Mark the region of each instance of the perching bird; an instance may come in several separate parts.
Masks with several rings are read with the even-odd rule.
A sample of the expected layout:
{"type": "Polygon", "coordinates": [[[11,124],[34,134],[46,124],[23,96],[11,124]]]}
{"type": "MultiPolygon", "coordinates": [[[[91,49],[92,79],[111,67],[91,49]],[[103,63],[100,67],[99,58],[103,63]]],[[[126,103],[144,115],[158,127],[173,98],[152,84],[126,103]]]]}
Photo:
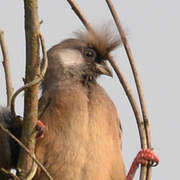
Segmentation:
{"type": "MultiPolygon", "coordinates": [[[[44,138],[38,141],[36,147],[36,156],[49,172],[55,180],[61,179],[66,180],[72,179],[77,180],[92,179],[90,180],[126,179],[125,172],[121,151],[121,131],[118,117],[116,109],[113,103],[102,87],[96,81],[97,77],[102,74],[112,76],[112,74],[105,61],[108,53],[120,44],[119,38],[114,39],[106,30],[98,34],[86,33],[78,33],[78,39],[68,39],[53,47],[48,52],[48,68],[42,86],[42,96],[40,102],[40,113],[42,110],[42,115],[40,119],[48,129],[44,133],[44,138]]],[[[35,179],[46,179],[45,175],[42,171],[36,174],[35,179]]]]}
{"type": "MultiPolygon", "coordinates": [[[[105,91],[97,82],[98,76],[103,75],[112,76],[112,72],[107,65],[106,61],[108,54],[120,44],[120,39],[111,33],[105,27],[102,31],[94,33],[88,32],[78,33],[76,39],[68,39],[52,47],[48,52],[48,68],[42,84],[42,96],[39,103],[39,108],[40,120],[45,124],[44,137],[37,139],[35,153],[37,158],[44,166],[55,180],[61,179],[66,180],[132,180],[135,172],[139,164],[145,164],[149,161],[158,162],[158,158],[149,150],[141,150],[138,154],[133,163],[127,176],[126,175],[121,150],[122,132],[116,108],[112,101],[105,91]]],[[[16,168],[16,164],[18,159],[19,146],[0,129],[0,167],[5,169],[16,168]]],[[[7,108],[0,108],[0,123],[11,131],[15,136],[19,138],[21,133],[21,122],[13,119],[7,108]]],[[[33,180],[46,180],[47,178],[42,170],[39,168],[33,180]]],[[[7,179],[0,171],[0,179],[7,179]]]]}
{"type": "MultiPolygon", "coordinates": [[[[118,37],[113,35],[106,27],[99,32],[79,32],[76,39],[68,39],[52,47],[48,52],[48,68],[42,86],[42,96],[40,100],[39,109],[41,115],[40,120],[45,124],[46,128],[43,139],[38,140],[36,146],[36,156],[49,172],[55,180],[63,179],[64,180],[119,180],[132,179],[138,164],[134,163],[133,167],[127,177],[126,176],[121,150],[122,132],[116,108],[112,101],[103,88],[97,82],[98,76],[103,75],[112,76],[112,73],[106,63],[107,55],[119,45],[120,41],[118,37]]],[[[47,179],[46,175],[39,169],[33,180],[43,180],[47,179]]],[[[150,153],[143,150],[143,153],[147,153],[151,157],[149,160],[153,159],[150,153]]],[[[139,153],[138,160],[142,159],[139,153]]],[[[141,163],[141,161],[136,162],[141,163]]]]}

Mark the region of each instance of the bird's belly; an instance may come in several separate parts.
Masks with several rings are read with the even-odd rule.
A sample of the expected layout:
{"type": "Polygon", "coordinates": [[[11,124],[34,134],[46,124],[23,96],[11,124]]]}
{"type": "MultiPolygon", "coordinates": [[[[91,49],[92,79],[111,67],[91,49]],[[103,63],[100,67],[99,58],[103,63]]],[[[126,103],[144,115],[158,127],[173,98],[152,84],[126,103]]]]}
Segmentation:
{"type": "MultiPolygon", "coordinates": [[[[46,156],[47,158],[48,165],[44,164],[50,173],[54,178],[54,180],[61,180],[59,179],[68,180],[113,180],[125,180],[124,166],[122,160],[121,153],[119,150],[119,145],[114,141],[114,137],[109,133],[108,135],[107,131],[98,130],[98,125],[93,128],[87,127],[82,128],[78,128],[78,130],[72,128],[68,134],[62,134],[59,141],[52,145],[53,153],[46,156]],[[57,153],[55,150],[58,146],[57,153]]],[[[46,179],[42,173],[42,177],[38,177],[39,180],[46,179]]]]}

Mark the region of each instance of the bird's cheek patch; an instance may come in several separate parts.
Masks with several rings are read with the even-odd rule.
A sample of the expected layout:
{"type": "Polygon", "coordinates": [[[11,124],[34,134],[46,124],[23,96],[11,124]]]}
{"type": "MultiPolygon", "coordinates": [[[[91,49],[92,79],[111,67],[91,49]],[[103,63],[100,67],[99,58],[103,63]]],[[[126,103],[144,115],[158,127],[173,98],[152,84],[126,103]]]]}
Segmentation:
{"type": "Polygon", "coordinates": [[[74,66],[79,65],[84,63],[84,59],[82,55],[79,51],[75,50],[68,49],[64,49],[60,51],[59,51],[58,55],[60,58],[59,57],[60,61],[64,67],[74,66]]]}

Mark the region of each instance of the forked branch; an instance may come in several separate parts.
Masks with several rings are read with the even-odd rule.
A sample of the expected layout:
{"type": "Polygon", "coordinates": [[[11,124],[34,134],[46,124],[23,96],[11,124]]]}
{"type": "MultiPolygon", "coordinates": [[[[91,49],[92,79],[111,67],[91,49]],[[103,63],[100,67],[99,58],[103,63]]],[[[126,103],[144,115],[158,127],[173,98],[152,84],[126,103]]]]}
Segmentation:
{"type": "MultiPolygon", "coordinates": [[[[14,94],[12,98],[11,105],[11,112],[13,117],[16,118],[15,107],[15,100],[18,94],[24,90],[26,90],[26,89],[39,83],[40,83],[40,82],[43,78],[46,72],[48,64],[47,54],[46,51],[44,38],[42,34],[40,32],[39,36],[39,40],[40,38],[41,45],[43,56],[42,69],[41,73],[38,78],[37,78],[31,82],[26,84],[26,85],[17,90],[14,94]]],[[[37,163],[44,172],[49,179],[52,180],[54,179],[50,176],[50,174],[49,173],[40,162],[35,159],[34,155],[31,154],[30,156],[35,162],[36,163],[37,163]]],[[[32,167],[30,174],[29,172],[27,179],[28,178],[34,174],[36,170],[36,166],[34,163],[32,167]]],[[[30,152],[24,145],[22,146],[18,143],[29,155],[30,152]],[[26,149],[23,148],[25,147],[26,149]],[[28,150],[29,152],[26,151],[28,150]]],[[[16,142],[17,140],[13,138],[16,142]]]]}

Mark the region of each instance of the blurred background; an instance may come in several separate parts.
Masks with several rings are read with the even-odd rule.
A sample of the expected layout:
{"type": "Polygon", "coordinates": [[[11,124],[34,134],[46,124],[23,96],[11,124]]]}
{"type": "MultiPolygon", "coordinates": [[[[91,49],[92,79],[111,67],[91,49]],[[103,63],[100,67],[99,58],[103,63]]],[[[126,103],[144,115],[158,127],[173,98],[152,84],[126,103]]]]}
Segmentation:
{"type": "MultiPolygon", "coordinates": [[[[180,36],[180,20],[179,22],[180,13],[179,9],[180,5],[180,1],[176,0],[169,1],[159,0],[154,0],[148,1],[138,0],[134,1],[130,0],[114,0],[112,1],[118,12],[121,21],[127,33],[128,40],[130,44],[136,63],[142,83],[151,126],[152,142],[155,152],[160,156],[160,164],[155,168],[153,168],[152,179],[155,180],[160,179],[167,180],[180,178],[179,172],[180,152],[179,138],[180,132],[180,121],[179,116],[180,98],[179,94],[180,90],[179,76],[180,58],[179,48],[180,36]]],[[[16,90],[24,85],[22,79],[25,75],[25,46],[23,1],[15,0],[0,0],[0,27],[4,32],[9,54],[14,88],[16,90]]],[[[58,0],[48,1],[39,0],[39,18],[44,21],[40,28],[45,37],[47,49],[66,38],[73,37],[73,32],[84,27],[71,9],[67,1],[58,0]]],[[[139,136],[135,119],[127,98],[115,74],[113,79],[104,77],[99,78],[99,82],[106,90],[113,100],[118,110],[123,129],[123,153],[127,171],[140,148],[139,136]]],[[[96,25],[111,21],[112,17],[104,0],[85,0],[77,0],[77,2],[91,23],[96,25]]],[[[134,93],[137,97],[133,78],[124,48],[122,46],[113,53],[114,57],[124,73],[134,93]]],[[[0,104],[6,106],[6,92],[3,66],[1,64],[0,69],[0,104]]],[[[16,110],[18,114],[23,115],[23,93],[21,93],[16,100],[16,110]]],[[[0,61],[3,62],[2,54],[0,51],[0,61]]],[[[139,171],[134,178],[138,179],[139,171]]]]}

